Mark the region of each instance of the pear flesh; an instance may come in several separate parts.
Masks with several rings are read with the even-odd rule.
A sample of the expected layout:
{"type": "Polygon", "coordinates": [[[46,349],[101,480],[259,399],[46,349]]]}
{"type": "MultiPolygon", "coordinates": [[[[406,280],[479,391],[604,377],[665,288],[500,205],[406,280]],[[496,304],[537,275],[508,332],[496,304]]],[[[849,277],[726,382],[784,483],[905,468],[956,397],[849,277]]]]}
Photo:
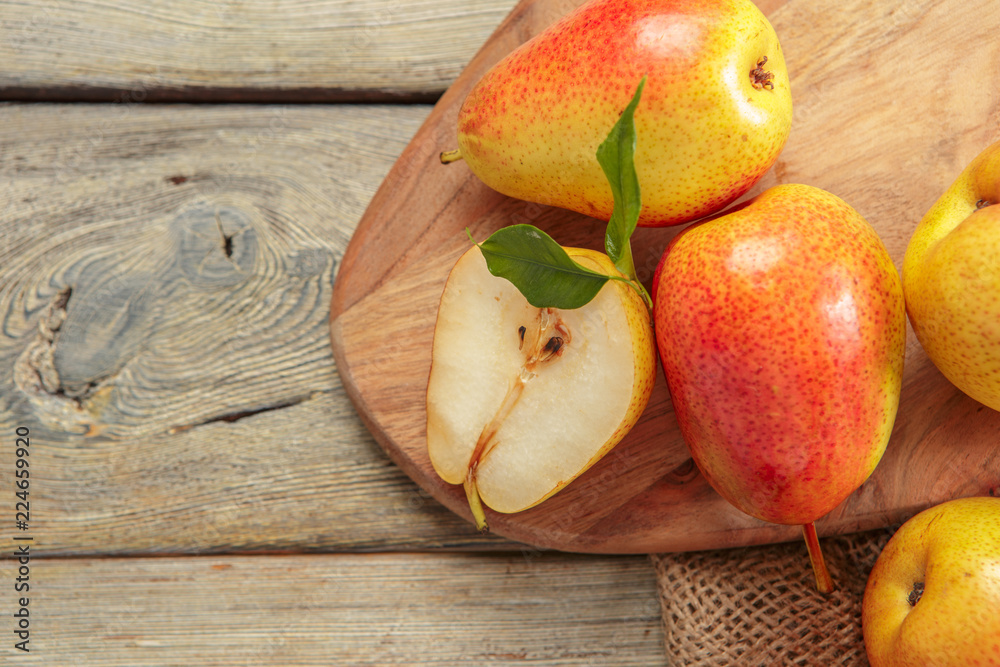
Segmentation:
{"type": "MultiPolygon", "coordinates": [[[[636,356],[633,350],[633,328],[620,289],[630,289],[610,280],[589,305],[573,310],[533,307],[508,280],[491,275],[481,251],[475,246],[462,256],[450,274],[443,294],[436,325],[427,395],[427,442],[431,463],[441,478],[452,484],[464,484],[475,515],[479,498],[491,508],[504,514],[524,510],[551,496],[604,455],[636,421],[649,392],[636,411],[636,356]]],[[[575,255],[574,259],[589,268],[603,270],[586,256],[575,255]]]]}

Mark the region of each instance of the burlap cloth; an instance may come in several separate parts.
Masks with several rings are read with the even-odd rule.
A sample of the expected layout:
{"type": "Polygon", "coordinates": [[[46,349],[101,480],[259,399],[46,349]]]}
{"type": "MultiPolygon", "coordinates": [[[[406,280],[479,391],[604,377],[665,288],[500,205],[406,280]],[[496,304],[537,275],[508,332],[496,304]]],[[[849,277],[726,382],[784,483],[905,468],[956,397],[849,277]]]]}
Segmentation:
{"type": "Polygon", "coordinates": [[[866,581],[874,562],[896,527],[889,529],[821,540],[823,553],[837,588],[829,597],[818,593],[804,542],[738,549],[650,556],[656,570],[663,619],[668,663],[671,667],[699,666],[868,666],[861,630],[861,606],[866,581]]]}

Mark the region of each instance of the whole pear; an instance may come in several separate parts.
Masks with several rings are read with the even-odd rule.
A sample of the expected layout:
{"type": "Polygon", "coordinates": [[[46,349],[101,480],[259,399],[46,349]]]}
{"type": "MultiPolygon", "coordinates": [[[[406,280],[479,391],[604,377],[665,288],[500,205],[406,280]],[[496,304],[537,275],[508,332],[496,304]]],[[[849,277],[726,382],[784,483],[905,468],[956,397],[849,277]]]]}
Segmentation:
{"type": "Polygon", "coordinates": [[[768,190],[732,212],[697,224],[681,232],[669,245],[658,268],[654,313],[658,347],[678,423],[696,464],[714,488],[739,510],[765,521],[805,526],[807,542],[816,542],[813,522],[828,513],[864,482],[880,461],[892,429],[899,400],[905,343],[905,313],[900,277],[876,232],[854,209],[833,194],[806,185],[781,185],[768,190]]]}
{"type": "Polygon", "coordinates": [[[881,553],[869,577],[863,600],[862,625],[866,648],[872,667],[1000,667],[1000,497],[971,497],[947,501],[924,511],[909,520],[895,533],[881,553]]]}
{"type": "Polygon", "coordinates": [[[463,103],[458,116],[458,151],[441,156],[446,161],[461,157],[486,184],[504,194],[520,199],[567,208],[607,221],[614,203],[608,182],[593,156],[645,75],[648,82],[634,119],[639,139],[634,161],[644,197],[639,226],[662,226],[690,221],[717,211],[747,191],[775,161],[790,131],[792,104],[784,58],[772,25],[750,0],[591,0],[510,54],[482,77],[463,103]]]}
{"type": "Polygon", "coordinates": [[[930,359],[949,380],[969,396],[995,410],[1000,410],[1000,142],[996,142],[974,159],[920,221],[909,242],[903,263],[903,281],[909,317],[917,337],[930,359]]]}

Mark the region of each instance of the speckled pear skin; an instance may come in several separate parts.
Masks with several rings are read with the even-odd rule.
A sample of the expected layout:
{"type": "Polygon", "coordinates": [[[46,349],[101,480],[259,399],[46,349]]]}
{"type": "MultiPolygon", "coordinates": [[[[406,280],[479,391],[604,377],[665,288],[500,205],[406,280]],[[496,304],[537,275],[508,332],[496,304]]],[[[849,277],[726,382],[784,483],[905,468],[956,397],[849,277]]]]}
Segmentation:
{"type": "Polygon", "coordinates": [[[909,317],[917,337],[930,359],[949,380],[969,396],[995,410],[1000,410],[1000,141],[978,154],[920,221],[909,242],[903,263],[903,279],[909,317]]]}
{"type": "Polygon", "coordinates": [[[890,436],[899,401],[905,344],[905,313],[900,277],[876,232],[853,208],[832,194],[808,185],[783,185],[769,189],[735,211],[686,228],[668,246],[658,270],[654,313],[658,347],[679,426],[696,464],[714,488],[741,511],[763,520],[783,524],[807,524],[827,514],[865,481],[879,462],[890,436]]]}
{"type": "Polygon", "coordinates": [[[885,546],[869,576],[863,600],[862,625],[867,653],[872,667],[1000,667],[1000,501],[997,497],[969,497],[947,501],[923,511],[904,523],[885,546]],[[919,599],[914,592],[914,584],[923,584],[919,599]]]}
{"type": "Polygon", "coordinates": [[[769,22],[750,0],[593,0],[577,9],[509,55],[483,76],[461,107],[458,120],[458,141],[461,155],[475,174],[497,191],[516,198],[566,208],[607,221],[614,205],[610,188],[594,154],[634,94],[643,75],[648,77],[635,117],[638,138],[635,162],[644,200],[639,226],[659,226],[683,223],[715,212],[745,193],[775,161],[789,134],[792,111],[790,87],[781,48],[769,22]],[[752,73],[766,56],[762,70],[772,73],[769,83],[755,87],[752,73]]]}

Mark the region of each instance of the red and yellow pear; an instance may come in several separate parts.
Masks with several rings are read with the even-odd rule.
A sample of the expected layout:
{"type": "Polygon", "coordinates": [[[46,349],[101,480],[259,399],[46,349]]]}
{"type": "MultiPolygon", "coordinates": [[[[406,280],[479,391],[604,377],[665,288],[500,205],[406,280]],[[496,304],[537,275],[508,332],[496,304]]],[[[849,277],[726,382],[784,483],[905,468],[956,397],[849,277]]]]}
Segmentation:
{"type": "Polygon", "coordinates": [[[803,185],[781,185],[768,190],[733,211],[684,229],[669,245],[659,265],[655,295],[655,320],[658,346],[677,419],[695,462],[713,487],[739,510],[765,521],[803,526],[821,591],[833,588],[818,552],[814,522],[831,511],[866,480],[880,460],[889,439],[899,400],[905,341],[905,313],[900,277],[874,229],[848,204],[826,191],[803,185]]]}
{"type": "Polygon", "coordinates": [[[904,523],[885,546],[869,576],[862,605],[862,626],[867,653],[872,667],[1000,667],[1000,501],[997,497],[969,497],[947,501],[923,511],[904,523]]]}
{"type": "Polygon", "coordinates": [[[909,242],[903,263],[903,281],[908,314],[915,333],[928,357],[949,380],[969,396],[995,410],[1000,410],[1000,141],[986,149],[972,161],[920,221],[909,242]]]}
{"type": "Polygon", "coordinates": [[[775,161],[789,134],[792,109],[789,82],[782,51],[772,26],[751,0],[591,0],[510,54],[482,77],[463,103],[458,116],[458,150],[441,155],[445,162],[463,157],[473,172],[491,188],[515,198],[566,208],[607,221],[613,209],[612,191],[592,155],[644,76],[649,80],[635,122],[639,138],[634,164],[644,190],[639,226],[661,226],[691,221],[719,210],[747,191],[775,161]]]}

